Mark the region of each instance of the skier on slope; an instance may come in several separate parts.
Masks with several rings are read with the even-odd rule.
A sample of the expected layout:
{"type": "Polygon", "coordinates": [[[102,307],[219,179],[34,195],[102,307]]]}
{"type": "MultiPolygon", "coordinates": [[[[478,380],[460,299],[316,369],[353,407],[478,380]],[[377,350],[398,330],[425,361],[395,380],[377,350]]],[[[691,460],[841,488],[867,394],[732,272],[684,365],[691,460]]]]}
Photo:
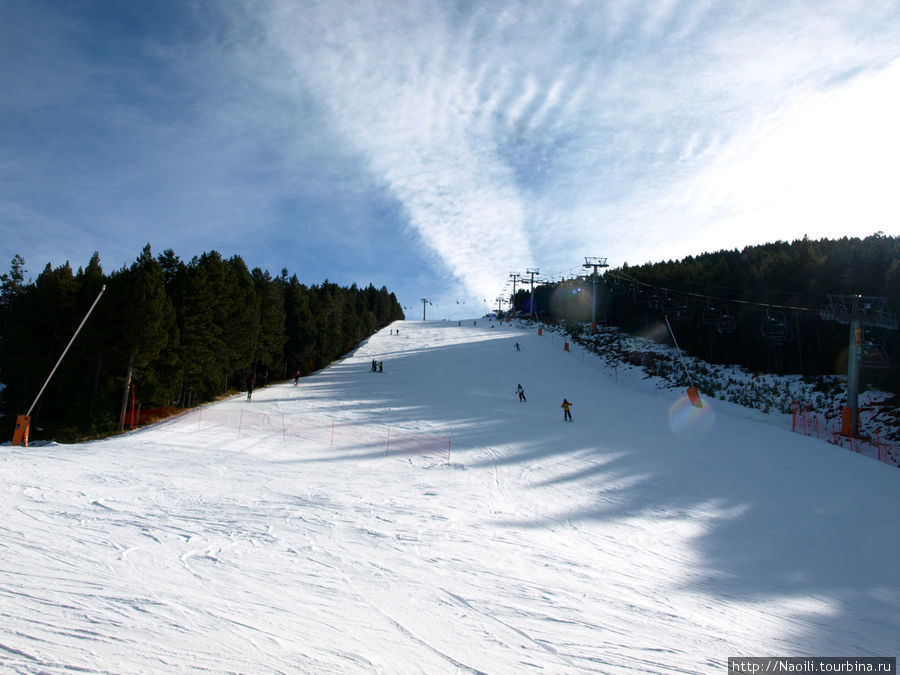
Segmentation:
{"type": "Polygon", "coordinates": [[[561,406],[564,410],[564,421],[572,421],[572,416],[570,410],[572,404],[565,397],[561,406]]]}

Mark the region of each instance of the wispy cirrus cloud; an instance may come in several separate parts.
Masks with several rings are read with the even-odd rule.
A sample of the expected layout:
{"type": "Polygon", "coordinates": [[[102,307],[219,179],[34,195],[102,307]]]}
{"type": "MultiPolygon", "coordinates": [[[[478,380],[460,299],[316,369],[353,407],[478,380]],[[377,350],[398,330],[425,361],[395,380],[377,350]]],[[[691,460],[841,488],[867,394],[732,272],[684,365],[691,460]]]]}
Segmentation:
{"type": "MultiPolygon", "coordinates": [[[[626,3],[510,3],[487,5],[436,3],[367,3],[363,8],[335,3],[284,5],[269,17],[268,34],[293,64],[297,84],[326,106],[338,130],[366,157],[368,169],[400,201],[421,244],[474,294],[488,294],[502,282],[508,270],[539,262],[566,269],[586,254],[653,257],[672,251],[685,254],[729,244],[736,238],[727,229],[750,226],[734,214],[759,215],[768,164],[781,162],[774,147],[749,153],[740,146],[766,144],[765,121],[784,117],[805,98],[849,87],[834,80],[850,69],[877,69],[895,50],[881,21],[898,22],[895,11],[855,18],[852,10],[824,11],[789,2],[741,8],[729,3],[662,3],[647,7],[626,3]]],[[[803,164],[804,149],[781,138],[773,141],[803,164]]],[[[797,234],[797,228],[764,230],[756,224],[753,237],[797,234]]],[[[786,216],[797,211],[779,203],[786,216]]]]}
{"type": "Polygon", "coordinates": [[[717,0],[659,3],[508,0],[501,3],[319,0],[180,5],[156,13],[130,4],[111,12],[102,3],[63,7],[37,0],[0,7],[4,86],[0,202],[9,247],[33,243],[20,234],[33,225],[47,231],[41,242],[53,242],[55,232],[81,233],[80,246],[117,246],[132,257],[150,236],[157,245],[244,252],[251,262],[350,281],[386,283],[411,305],[423,295],[494,299],[510,273],[534,265],[551,274],[577,270],[584,255],[607,256],[613,265],[663,259],[777,239],[898,232],[890,169],[896,161],[900,8],[894,3],[811,5],[787,0],[744,4],[717,0]]]}
{"type": "Polygon", "coordinates": [[[368,170],[400,201],[413,231],[430,257],[464,285],[466,292],[476,296],[496,289],[498,256],[516,265],[529,264],[532,256],[526,227],[526,203],[513,168],[501,156],[497,126],[522,123],[540,93],[520,89],[506,63],[491,63],[472,54],[481,46],[471,37],[479,31],[478,19],[455,16],[441,3],[412,3],[397,6],[375,3],[341,6],[325,3],[311,7],[287,5],[271,17],[270,34],[294,65],[298,90],[309,91],[324,105],[334,125],[365,158],[368,170]]]}

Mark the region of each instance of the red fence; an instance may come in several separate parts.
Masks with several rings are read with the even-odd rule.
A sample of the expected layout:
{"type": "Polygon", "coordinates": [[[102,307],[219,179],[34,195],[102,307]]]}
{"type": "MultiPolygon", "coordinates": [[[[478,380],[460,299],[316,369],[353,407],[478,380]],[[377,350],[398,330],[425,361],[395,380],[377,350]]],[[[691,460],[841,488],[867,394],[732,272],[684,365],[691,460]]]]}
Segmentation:
{"type": "Polygon", "coordinates": [[[446,464],[450,463],[450,437],[416,433],[390,426],[364,424],[328,417],[303,417],[280,413],[269,413],[216,407],[212,408],[199,408],[179,416],[173,422],[196,431],[217,428],[231,428],[239,435],[257,436],[266,435],[285,441],[292,440],[302,440],[323,448],[361,451],[373,455],[412,454],[446,459],[446,464]]]}
{"type": "MultiPolygon", "coordinates": [[[[819,412],[814,411],[809,403],[804,404],[792,401],[792,431],[825,440],[835,445],[843,447],[847,445],[850,451],[868,455],[890,465],[900,467],[900,453],[893,447],[881,438],[881,428],[876,426],[874,438],[853,437],[843,433],[834,419],[840,419],[840,408],[830,422],[828,415],[824,415],[820,425],[819,412]]],[[[868,407],[860,410],[874,410],[870,399],[868,407]]]]}

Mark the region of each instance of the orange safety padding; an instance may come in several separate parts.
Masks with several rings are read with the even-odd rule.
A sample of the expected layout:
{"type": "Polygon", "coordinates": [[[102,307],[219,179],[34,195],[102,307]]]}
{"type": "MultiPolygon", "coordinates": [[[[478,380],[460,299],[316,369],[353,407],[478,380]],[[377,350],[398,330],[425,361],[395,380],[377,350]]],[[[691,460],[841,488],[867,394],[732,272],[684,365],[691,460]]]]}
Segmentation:
{"type": "Polygon", "coordinates": [[[687,395],[692,405],[696,407],[701,408],[702,404],[697,388],[692,386],[687,389],[687,395]]]}
{"type": "Polygon", "coordinates": [[[852,409],[848,406],[844,406],[842,413],[842,429],[841,433],[846,436],[850,436],[852,432],[852,409]]]}
{"type": "Polygon", "coordinates": [[[30,424],[30,416],[22,415],[17,415],[16,424],[12,441],[12,445],[15,446],[23,445],[27,447],[28,443],[30,424]]]}

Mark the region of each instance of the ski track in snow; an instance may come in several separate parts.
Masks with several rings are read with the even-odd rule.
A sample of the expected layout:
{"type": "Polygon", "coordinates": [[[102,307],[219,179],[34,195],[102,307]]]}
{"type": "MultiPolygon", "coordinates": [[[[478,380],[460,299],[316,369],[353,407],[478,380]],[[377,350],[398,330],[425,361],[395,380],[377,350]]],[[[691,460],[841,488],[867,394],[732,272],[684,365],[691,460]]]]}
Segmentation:
{"type": "Polygon", "coordinates": [[[564,673],[595,672],[701,673],[725,670],[728,655],[896,655],[900,650],[900,581],[895,516],[900,506],[900,473],[887,465],[747,419],[718,403],[713,429],[674,433],[668,412],[683,392],[647,392],[615,380],[597,363],[561,350],[560,344],[527,328],[476,326],[434,322],[399,322],[400,335],[383,330],[332,367],[300,381],[258,389],[251,402],[235,397],[118,438],[69,446],[4,447],[0,453],[0,669],[4,672],[564,673]],[[573,401],[574,424],[562,422],[562,397],[573,401]],[[385,451],[389,432],[401,449],[426,448],[422,453],[385,451]],[[385,373],[371,373],[371,359],[384,360],[385,373]],[[521,381],[529,400],[520,404],[514,391],[521,381]]]}

